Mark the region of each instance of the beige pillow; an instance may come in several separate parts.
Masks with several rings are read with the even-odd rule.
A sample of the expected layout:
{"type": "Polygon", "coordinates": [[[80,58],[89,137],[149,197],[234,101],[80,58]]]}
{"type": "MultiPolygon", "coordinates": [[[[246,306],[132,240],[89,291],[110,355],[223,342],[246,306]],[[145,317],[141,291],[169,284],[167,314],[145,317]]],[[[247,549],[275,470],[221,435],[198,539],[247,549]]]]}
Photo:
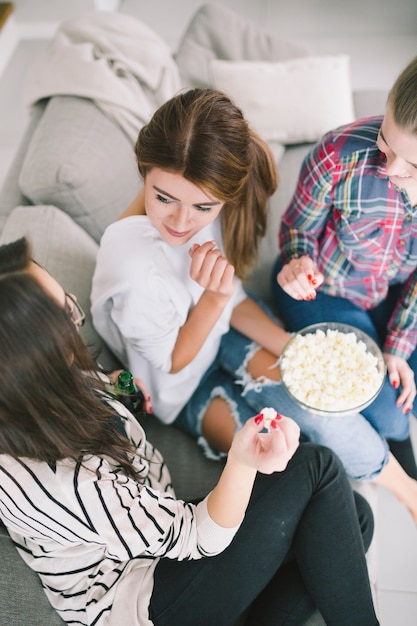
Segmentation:
{"type": "Polygon", "coordinates": [[[251,61],[234,61],[212,60],[210,66],[213,87],[227,93],[242,108],[243,112],[255,130],[266,140],[272,140],[288,144],[317,141],[325,132],[355,119],[350,74],[350,59],[346,54],[336,56],[312,56],[279,62],[251,61]]]}

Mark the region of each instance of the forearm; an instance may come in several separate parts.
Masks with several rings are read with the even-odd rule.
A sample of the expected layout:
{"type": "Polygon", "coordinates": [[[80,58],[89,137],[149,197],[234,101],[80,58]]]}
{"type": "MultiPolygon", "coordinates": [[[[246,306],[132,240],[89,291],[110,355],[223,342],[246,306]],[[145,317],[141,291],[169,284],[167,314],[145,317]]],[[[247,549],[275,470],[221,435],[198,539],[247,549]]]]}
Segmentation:
{"type": "Polygon", "coordinates": [[[225,527],[235,527],[242,521],[250,498],[256,474],[256,469],[239,463],[229,457],[217,485],[209,495],[207,505],[210,516],[218,525],[225,527]]]}
{"type": "Polygon", "coordinates": [[[231,326],[278,357],[289,338],[289,334],[267,315],[263,309],[251,298],[246,298],[234,308],[231,318],[231,326]]]}
{"type": "Polygon", "coordinates": [[[171,374],[179,371],[189,364],[198,353],[215,325],[219,319],[231,296],[224,296],[209,291],[205,291],[190,313],[185,323],[179,331],[177,340],[172,355],[171,374]]]}

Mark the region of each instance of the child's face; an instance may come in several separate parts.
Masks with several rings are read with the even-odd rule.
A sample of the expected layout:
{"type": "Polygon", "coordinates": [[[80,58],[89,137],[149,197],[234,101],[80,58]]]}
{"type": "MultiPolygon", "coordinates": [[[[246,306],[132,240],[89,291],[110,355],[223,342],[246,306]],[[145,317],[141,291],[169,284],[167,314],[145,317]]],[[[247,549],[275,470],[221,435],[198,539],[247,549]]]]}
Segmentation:
{"type": "Polygon", "coordinates": [[[389,105],[388,105],[378,138],[378,147],[386,156],[386,168],[387,174],[391,182],[397,186],[415,194],[417,187],[417,135],[408,132],[397,125],[394,120],[389,105]]]}
{"type": "Polygon", "coordinates": [[[145,207],[147,216],[160,234],[164,241],[174,246],[179,246],[187,243],[200,230],[215,220],[222,208],[224,203],[217,198],[212,197],[208,192],[185,179],[182,175],[157,168],[152,168],[147,174],[145,180],[145,207]]]}

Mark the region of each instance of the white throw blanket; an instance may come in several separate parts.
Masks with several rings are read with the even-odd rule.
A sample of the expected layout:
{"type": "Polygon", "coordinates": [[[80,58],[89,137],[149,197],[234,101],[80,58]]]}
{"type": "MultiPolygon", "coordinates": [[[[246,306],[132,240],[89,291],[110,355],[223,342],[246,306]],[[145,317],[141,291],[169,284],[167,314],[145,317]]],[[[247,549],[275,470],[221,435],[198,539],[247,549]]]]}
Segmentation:
{"type": "Polygon", "coordinates": [[[94,12],[75,19],[62,22],[51,42],[37,60],[31,72],[26,91],[28,106],[43,98],[59,95],[73,95],[92,99],[100,109],[120,126],[132,141],[136,140],[139,129],[148,122],[154,111],[180,89],[180,82],[178,68],[166,43],[150,28],[135,18],[123,14],[110,12],[94,12]]]}

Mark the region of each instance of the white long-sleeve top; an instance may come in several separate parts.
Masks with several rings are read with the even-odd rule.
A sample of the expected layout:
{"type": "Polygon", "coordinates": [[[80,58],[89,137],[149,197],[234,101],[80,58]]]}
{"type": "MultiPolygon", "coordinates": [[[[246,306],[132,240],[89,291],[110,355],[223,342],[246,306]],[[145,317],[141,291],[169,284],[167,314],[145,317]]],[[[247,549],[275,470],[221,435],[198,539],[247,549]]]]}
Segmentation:
{"type": "Polygon", "coordinates": [[[165,242],[147,216],[132,216],[111,224],[104,233],[97,258],[91,296],[93,323],[98,332],[126,367],[146,384],[151,395],[155,414],[166,423],[172,422],[197,388],[202,376],[213,362],[217,353],[222,335],[228,331],[233,308],[247,296],[237,279],[235,292],[195,358],[184,368],[175,374],[169,373],[171,368],[171,357],[180,329],[186,321],[191,309],[198,301],[204,289],[189,277],[191,261],[189,250],[194,243],[202,244],[207,241],[215,241],[219,249],[223,250],[220,222],[216,220],[202,230],[184,246],[173,246],[165,242]]]}
{"type": "Polygon", "coordinates": [[[137,482],[117,469],[111,460],[94,456],[77,463],[69,459],[57,462],[55,467],[25,458],[16,460],[6,455],[0,455],[0,516],[23,559],[39,575],[49,601],[64,621],[72,624],[106,626],[149,626],[148,608],[153,586],[153,573],[160,557],[183,560],[219,554],[230,542],[238,528],[221,528],[209,517],[206,498],[196,506],[176,499],[168,471],[161,456],[146,439],[143,430],[126,409],[117,402],[110,402],[122,416],[127,434],[138,450],[133,463],[140,471],[141,481],[137,482]]]}

